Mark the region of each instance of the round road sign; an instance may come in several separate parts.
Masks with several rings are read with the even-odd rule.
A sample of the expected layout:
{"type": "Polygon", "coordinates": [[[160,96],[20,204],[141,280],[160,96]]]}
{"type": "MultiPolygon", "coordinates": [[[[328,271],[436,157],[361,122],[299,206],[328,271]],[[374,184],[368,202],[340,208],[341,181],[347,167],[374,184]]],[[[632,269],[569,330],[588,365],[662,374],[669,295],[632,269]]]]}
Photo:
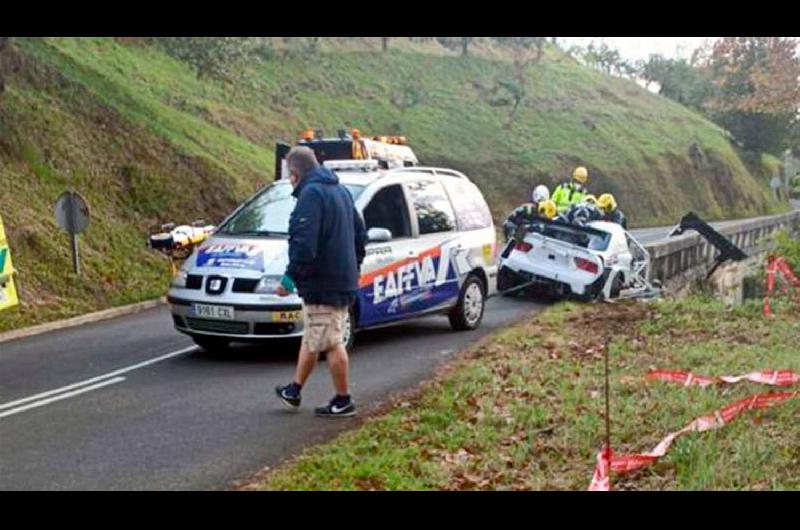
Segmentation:
{"type": "Polygon", "coordinates": [[[84,231],[88,227],[90,220],[90,212],[88,204],[84,198],[78,193],[73,191],[66,191],[60,195],[55,204],[55,214],[57,223],[62,229],[71,234],[78,234],[84,231]]]}

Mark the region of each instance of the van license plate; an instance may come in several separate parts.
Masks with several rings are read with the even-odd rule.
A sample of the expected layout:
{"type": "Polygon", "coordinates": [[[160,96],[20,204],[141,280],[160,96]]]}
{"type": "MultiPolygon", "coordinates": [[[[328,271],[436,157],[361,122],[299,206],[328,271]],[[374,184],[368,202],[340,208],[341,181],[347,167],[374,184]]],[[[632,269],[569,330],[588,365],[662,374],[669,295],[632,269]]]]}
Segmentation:
{"type": "Polygon", "coordinates": [[[227,320],[234,320],[234,308],[231,306],[222,306],[202,304],[194,304],[194,316],[207,318],[227,320]]]}
{"type": "Polygon", "coordinates": [[[272,322],[298,322],[303,320],[302,311],[276,311],[272,313],[272,322]]]}

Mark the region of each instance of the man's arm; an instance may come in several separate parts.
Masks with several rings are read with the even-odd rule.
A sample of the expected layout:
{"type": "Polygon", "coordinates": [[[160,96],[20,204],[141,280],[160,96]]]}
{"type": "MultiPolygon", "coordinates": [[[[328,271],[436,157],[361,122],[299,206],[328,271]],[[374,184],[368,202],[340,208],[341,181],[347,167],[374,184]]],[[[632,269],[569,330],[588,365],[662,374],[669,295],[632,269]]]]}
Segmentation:
{"type": "Polygon", "coordinates": [[[366,253],[365,248],[367,240],[366,228],[360,214],[354,206],[354,224],[355,246],[357,261],[359,268],[363,262],[366,253]]]}
{"type": "Polygon", "coordinates": [[[317,192],[312,189],[308,189],[301,193],[295,208],[290,217],[289,230],[289,263],[286,273],[295,282],[303,280],[306,276],[309,267],[317,255],[321,220],[322,202],[317,192]]]}

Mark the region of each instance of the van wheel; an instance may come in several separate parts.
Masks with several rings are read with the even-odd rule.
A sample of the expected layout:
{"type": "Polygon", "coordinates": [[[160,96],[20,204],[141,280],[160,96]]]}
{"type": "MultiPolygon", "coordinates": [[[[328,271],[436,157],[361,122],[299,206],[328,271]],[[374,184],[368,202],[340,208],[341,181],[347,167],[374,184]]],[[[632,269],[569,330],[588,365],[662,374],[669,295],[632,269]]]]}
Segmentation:
{"type": "Polygon", "coordinates": [[[481,322],[484,312],[485,307],[486,289],[481,280],[476,276],[470,274],[463,285],[456,306],[452,309],[448,315],[450,323],[453,329],[458,331],[471,330],[478,328],[481,322]]]}
{"type": "Polygon", "coordinates": [[[192,338],[196,345],[197,345],[207,352],[211,353],[223,351],[230,345],[230,340],[224,338],[214,337],[210,337],[194,335],[192,338]]]}

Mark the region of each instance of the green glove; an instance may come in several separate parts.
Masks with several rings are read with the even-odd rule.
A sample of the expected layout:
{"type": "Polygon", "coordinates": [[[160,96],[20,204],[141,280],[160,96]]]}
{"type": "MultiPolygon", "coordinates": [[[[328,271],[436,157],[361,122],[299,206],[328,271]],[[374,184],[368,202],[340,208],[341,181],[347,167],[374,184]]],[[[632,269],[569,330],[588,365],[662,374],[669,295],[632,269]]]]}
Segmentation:
{"type": "Polygon", "coordinates": [[[293,281],[288,275],[284,274],[282,278],[280,283],[285,289],[291,293],[295,292],[296,288],[296,287],[293,281]]]}

